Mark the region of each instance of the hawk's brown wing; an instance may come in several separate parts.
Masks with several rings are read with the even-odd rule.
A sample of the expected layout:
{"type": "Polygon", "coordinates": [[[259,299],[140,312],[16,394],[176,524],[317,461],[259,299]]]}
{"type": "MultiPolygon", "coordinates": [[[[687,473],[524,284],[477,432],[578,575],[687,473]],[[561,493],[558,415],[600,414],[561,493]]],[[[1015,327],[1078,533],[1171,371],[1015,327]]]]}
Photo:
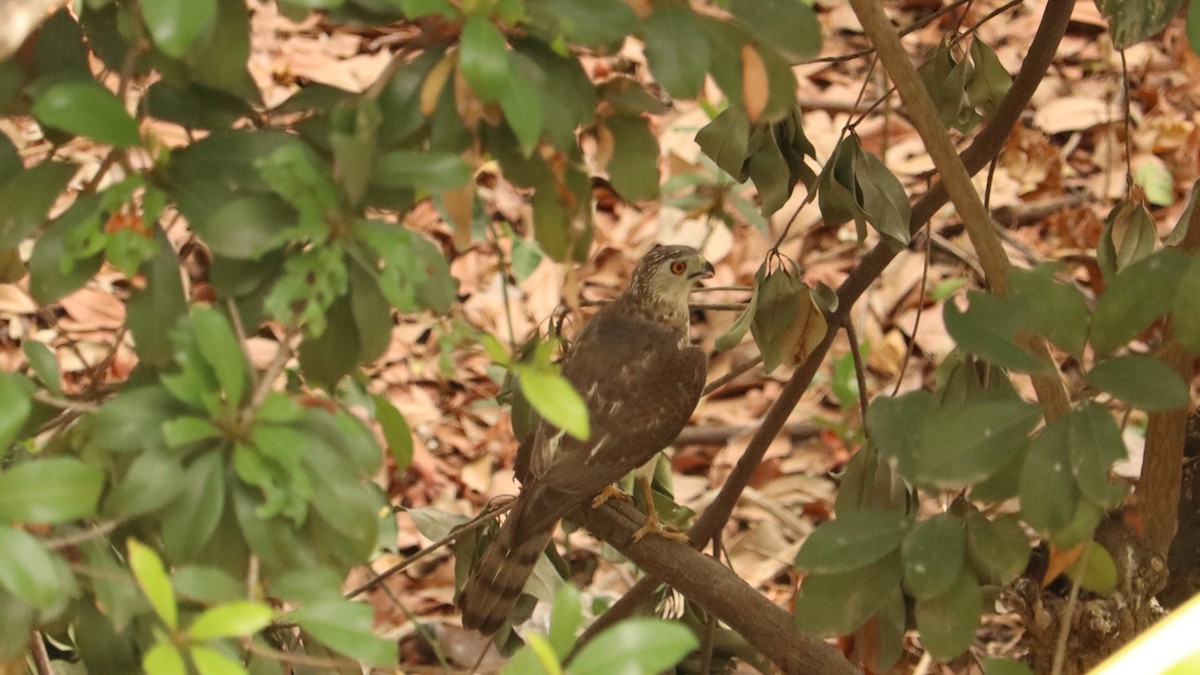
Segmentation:
{"type": "Polygon", "coordinates": [[[502,626],[560,518],[587,502],[597,492],[649,460],[678,434],[692,413],[702,391],[707,367],[703,352],[687,343],[687,336],[658,323],[621,313],[610,305],[588,324],[563,362],[563,374],[586,400],[591,422],[591,437],[581,442],[543,420],[534,435],[530,463],[530,475],[515,506],[460,595],[463,625],[490,634],[502,626]]]}
{"type": "Polygon", "coordinates": [[[560,517],[630,471],[638,468],[674,439],[685,426],[700,397],[706,374],[706,359],[701,349],[691,345],[687,337],[658,323],[634,316],[616,313],[598,315],[581,334],[562,365],[563,375],[586,400],[592,430],[588,441],[580,441],[543,422],[534,439],[531,460],[530,492],[545,490],[556,501],[567,502],[545,514],[547,518],[560,517]]]}

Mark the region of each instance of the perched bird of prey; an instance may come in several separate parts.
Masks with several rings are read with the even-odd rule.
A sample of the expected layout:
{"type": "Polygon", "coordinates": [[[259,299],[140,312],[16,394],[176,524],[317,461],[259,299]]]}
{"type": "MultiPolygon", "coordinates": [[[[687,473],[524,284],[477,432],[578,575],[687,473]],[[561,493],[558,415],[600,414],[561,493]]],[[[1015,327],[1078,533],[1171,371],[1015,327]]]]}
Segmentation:
{"type": "MultiPolygon", "coordinates": [[[[544,420],[539,423],[530,446],[529,469],[520,494],[503,525],[459,596],[463,625],[489,635],[499,629],[511,611],[561,518],[610,488],[611,484],[649,461],[681,432],[699,400],[706,377],[706,355],[690,341],[688,295],[701,279],[712,277],[713,267],[693,248],[682,246],[658,246],[647,253],[635,269],[627,289],[615,301],[601,309],[584,328],[561,362],[562,374],[586,401],[592,431],[587,441],[578,440],[544,420]]],[[[653,510],[641,534],[662,529],[653,510]]]]}

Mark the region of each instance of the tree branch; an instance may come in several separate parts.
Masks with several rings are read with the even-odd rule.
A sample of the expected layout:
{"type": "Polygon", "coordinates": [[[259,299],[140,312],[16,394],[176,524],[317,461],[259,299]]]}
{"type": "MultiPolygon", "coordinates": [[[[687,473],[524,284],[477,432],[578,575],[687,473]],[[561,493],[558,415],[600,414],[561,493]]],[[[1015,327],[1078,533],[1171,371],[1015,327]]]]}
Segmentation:
{"type": "MultiPolygon", "coordinates": [[[[762,458],[767,448],[785,422],[787,414],[771,416],[771,412],[781,409],[790,414],[825,355],[834,335],[856,301],[896,255],[887,243],[881,242],[866,254],[838,289],[839,306],[830,321],[826,338],[810,355],[803,368],[797,370],[776,401],[722,489],[721,495],[732,494],[734,499],[718,498],[688,532],[692,542],[703,542],[723,526],[745,485],[762,458]]],[[[995,116],[962,154],[962,163],[972,172],[977,172],[999,153],[1005,140],[1042,79],[1066,30],[1074,4],[1073,0],[1049,0],[1027,55],[1007,95],[998,106],[995,116]]],[[[581,645],[606,627],[630,615],[649,598],[661,580],[652,575],[641,580],[604,614],[588,628],[577,643],[581,645]]],[[[943,185],[938,183],[913,205],[909,231],[915,232],[922,228],[946,202],[947,194],[943,185]]],[[[667,574],[661,578],[670,583],[673,575],[667,574]]]]}
{"type": "Polygon", "coordinates": [[[610,500],[599,510],[586,507],[577,510],[572,517],[651,574],[670,579],[673,587],[685,596],[728,625],[785,672],[791,674],[852,675],[860,672],[833,647],[824,641],[802,636],[795,630],[793,617],[785,610],[772,603],[729,569],[713,558],[679,542],[651,535],[637,542],[632,541],[633,535],[646,519],[632,505],[610,500]]]}
{"type": "MultiPolygon", "coordinates": [[[[1177,530],[1188,407],[1151,413],[1148,423],[1142,470],[1138,485],[1138,511],[1145,529],[1145,537],[1150,548],[1165,560],[1177,530]]],[[[1165,334],[1165,345],[1159,357],[1186,382],[1191,382],[1194,374],[1193,359],[1180,345],[1172,326],[1168,325],[1165,334]]],[[[1178,247],[1194,256],[1200,250],[1200,208],[1194,208],[1186,225],[1187,231],[1178,247]]]]}
{"type": "MultiPolygon", "coordinates": [[[[941,122],[931,96],[921,80],[882,7],[876,0],[851,0],[851,5],[875,48],[883,66],[891,77],[905,105],[909,120],[917,130],[961,219],[986,275],[989,286],[1000,296],[1008,295],[1007,277],[1010,263],[981,198],[971,182],[970,174],[954,148],[946,128],[941,122]]],[[[1050,375],[1032,375],[1031,380],[1048,421],[1066,413],[1069,408],[1069,400],[1060,376],[1055,373],[1050,375]]],[[[1015,341],[1043,362],[1053,363],[1044,341],[1031,335],[1019,334],[1015,341]]]]}

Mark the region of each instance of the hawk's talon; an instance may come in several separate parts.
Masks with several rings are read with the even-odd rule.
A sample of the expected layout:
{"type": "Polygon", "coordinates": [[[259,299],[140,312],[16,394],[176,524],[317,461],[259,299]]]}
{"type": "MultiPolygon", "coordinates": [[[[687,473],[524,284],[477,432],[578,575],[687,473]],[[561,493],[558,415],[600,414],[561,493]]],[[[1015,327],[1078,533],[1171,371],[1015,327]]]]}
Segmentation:
{"type": "Polygon", "coordinates": [[[677,541],[683,543],[689,543],[690,541],[686,533],[677,530],[663,524],[656,513],[652,508],[646,520],[646,524],[634,533],[633,538],[634,543],[651,534],[670,540],[677,541]]]}
{"type": "Polygon", "coordinates": [[[592,499],[591,506],[594,510],[599,508],[610,499],[614,499],[627,502],[632,499],[630,495],[622,491],[614,484],[608,484],[592,499]]]}

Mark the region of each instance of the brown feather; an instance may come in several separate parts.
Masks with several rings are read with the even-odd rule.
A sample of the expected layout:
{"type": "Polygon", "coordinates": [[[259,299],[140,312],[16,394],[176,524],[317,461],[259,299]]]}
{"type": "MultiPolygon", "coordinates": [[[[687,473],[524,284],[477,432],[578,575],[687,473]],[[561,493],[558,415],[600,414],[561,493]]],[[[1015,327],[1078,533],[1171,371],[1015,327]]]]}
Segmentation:
{"type": "Polygon", "coordinates": [[[683,258],[700,270],[698,277],[711,269],[692,248],[659,246],[641,261],[624,295],[600,311],[584,329],[562,362],[562,374],[586,400],[592,431],[590,439],[582,442],[544,421],[540,423],[527,450],[529,472],[516,505],[459,596],[463,625],[490,634],[502,626],[560,519],[583,504],[608,485],[647,462],[676,437],[687,422],[700,397],[706,374],[705,352],[691,344],[688,333],[687,287],[695,280],[669,279],[676,294],[664,299],[658,291],[665,286],[659,274],[671,274],[668,265],[683,258]]]}

